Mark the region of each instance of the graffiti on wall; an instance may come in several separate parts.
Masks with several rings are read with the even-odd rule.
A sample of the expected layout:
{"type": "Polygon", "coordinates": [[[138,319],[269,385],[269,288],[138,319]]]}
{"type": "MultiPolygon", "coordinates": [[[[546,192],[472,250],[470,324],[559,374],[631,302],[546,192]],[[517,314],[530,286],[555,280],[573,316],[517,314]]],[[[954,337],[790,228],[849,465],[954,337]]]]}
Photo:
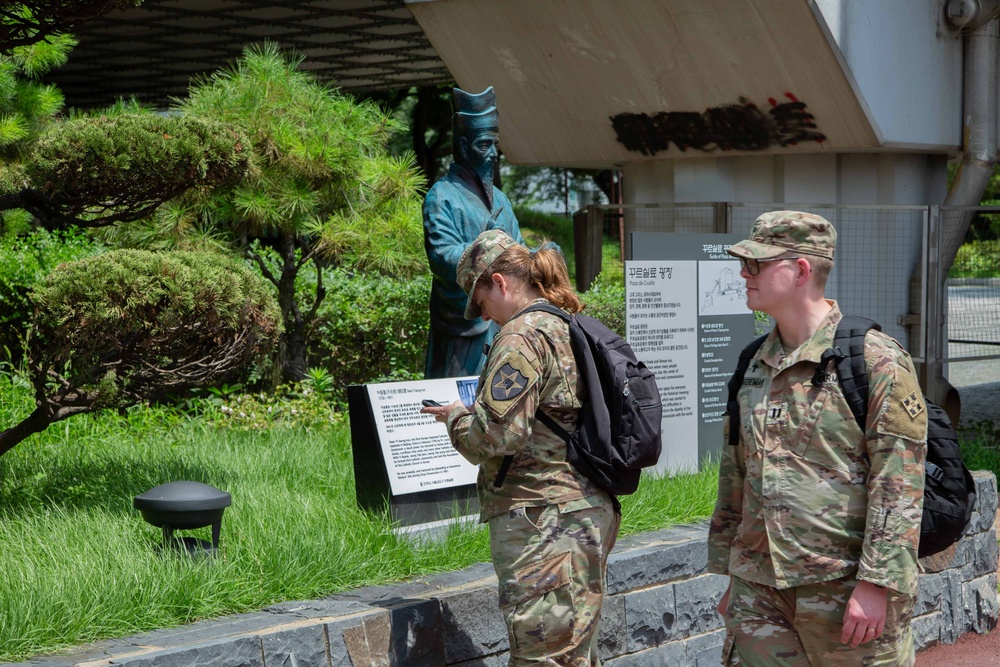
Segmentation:
{"type": "Polygon", "coordinates": [[[788,101],[779,104],[773,97],[769,99],[770,108],[765,112],[744,97],[739,98],[738,103],[709,108],[704,113],[692,112],[626,113],[618,114],[610,118],[618,140],[626,149],[651,156],[669,149],[671,143],[683,153],[689,148],[708,152],[719,150],[757,151],[776,146],[784,147],[807,141],[823,142],[826,138],[818,129],[814,118],[805,105],[792,94],[785,92],[788,101]]]}

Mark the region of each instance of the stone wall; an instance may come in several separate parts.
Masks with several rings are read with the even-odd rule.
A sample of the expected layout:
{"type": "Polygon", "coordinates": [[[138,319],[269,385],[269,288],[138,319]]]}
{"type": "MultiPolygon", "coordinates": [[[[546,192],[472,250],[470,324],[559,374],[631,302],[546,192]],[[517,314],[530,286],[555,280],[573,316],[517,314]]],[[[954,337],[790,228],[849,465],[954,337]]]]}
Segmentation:
{"type": "MultiPolygon", "coordinates": [[[[112,665],[132,667],[437,667],[444,665],[499,667],[506,665],[507,636],[497,605],[496,580],[489,564],[406,584],[366,588],[319,601],[283,603],[259,613],[234,616],[93,645],[66,656],[38,658],[22,665],[94,667],[112,665]]],[[[617,667],[661,666],[714,667],[719,664],[725,634],[714,608],[727,583],[725,577],[706,574],[706,526],[698,524],[623,538],[609,561],[607,597],[600,634],[600,652],[607,665],[617,667]]],[[[996,626],[998,545],[994,524],[997,501],[997,482],[992,474],[978,473],[979,507],[964,541],[926,565],[935,572],[922,573],[914,629],[920,648],[939,642],[952,643],[968,631],[985,632],[996,626]]]]}

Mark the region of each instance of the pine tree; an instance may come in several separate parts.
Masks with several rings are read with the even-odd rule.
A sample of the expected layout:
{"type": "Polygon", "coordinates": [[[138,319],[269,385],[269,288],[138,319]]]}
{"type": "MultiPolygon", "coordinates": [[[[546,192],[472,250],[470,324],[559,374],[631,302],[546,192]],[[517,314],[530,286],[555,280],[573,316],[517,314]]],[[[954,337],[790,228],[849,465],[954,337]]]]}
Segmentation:
{"type": "MultiPolygon", "coordinates": [[[[265,283],[247,267],[229,257],[211,253],[159,253],[120,251],[65,264],[48,275],[32,296],[35,308],[27,351],[27,374],[35,389],[36,409],[18,424],[0,432],[0,454],[50,424],[73,415],[113,407],[121,408],[195,387],[223,382],[246,370],[255,356],[274,347],[281,325],[278,309],[265,283]]],[[[14,220],[55,228],[101,226],[147,218],[164,203],[194,189],[237,182],[255,170],[249,137],[219,120],[156,115],[131,103],[120,103],[99,113],[59,115],[64,100],[57,88],[40,83],[39,76],[64,62],[75,41],[61,31],[111,8],[136,2],[55,1],[0,3],[0,234],[14,220]]]]}
{"type": "Polygon", "coordinates": [[[182,247],[193,237],[204,243],[229,246],[257,265],[263,276],[274,286],[285,323],[278,364],[283,381],[298,381],[304,377],[307,365],[307,333],[325,296],[324,271],[333,265],[403,276],[425,271],[419,190],[423,182],[410,156],[392,157],[386,151],[387,140],[397,124],[373,103],[359,102],[316,81],[312,75],[299,69],[301,58],[284,56],[274,44],[248,48],[235,64],[194,85],[176,108],[181,118],[241,128],[249,139],[254,168],[244,179],[196,191],[162,208],[148,225],[118,227],[108,238],[120,244],[163,248],[165,238],[182,247]],[[308,264],[317,277],[315,291],[303,294],[301,274],[308,264]]]}

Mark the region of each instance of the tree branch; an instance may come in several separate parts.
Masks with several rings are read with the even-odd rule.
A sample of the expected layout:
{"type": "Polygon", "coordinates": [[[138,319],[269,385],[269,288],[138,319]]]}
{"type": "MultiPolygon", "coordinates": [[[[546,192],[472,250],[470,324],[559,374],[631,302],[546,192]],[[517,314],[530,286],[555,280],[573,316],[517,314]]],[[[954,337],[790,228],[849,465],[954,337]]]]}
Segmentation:
{"type": "Polygon", "coordinates": [[[258,267],[264,277],[276,287],[280,284],[271,272],[261,257],[255,253],[248,247],[245,250],[247,255],[258,267]]]}
{"type": "Polygon", "coordinates": [[[307,324],[312,322],[316,316],[319,307],[326,295],[326,291],[323,285],[323,268],[318,259],[314,261],[317,273],[317,280],[316,293],[313,304],[308,313],[305,320],[307,324]]]}
{"type": "Polygon", "coordinates": [[[38,406],[29,416],[13,427],[0,432],[0,456],[1,456],[31,435],[43,431],[53,422],[44,406],[38,406]]]}
{"type": "Polygon", "coordinates": [[[3,2],[5,9],[0,11],[0,53],[9,53],[12,49],[45,41],[50,37],[71,32],[80,24],[95,19],[114,9],[122,9],[139,5],[142,0],[23,0],[19,2],[3,2]],[[6,7],[15,7],[13,12],[6,7]]]}

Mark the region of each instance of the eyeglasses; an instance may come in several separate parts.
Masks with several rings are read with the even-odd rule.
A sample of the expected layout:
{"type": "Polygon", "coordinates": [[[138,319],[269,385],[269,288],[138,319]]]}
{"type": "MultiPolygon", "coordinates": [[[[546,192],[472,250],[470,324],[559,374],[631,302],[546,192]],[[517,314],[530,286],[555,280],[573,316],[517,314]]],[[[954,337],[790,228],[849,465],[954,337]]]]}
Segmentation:
{"type": "Polygon", "coordinates": [[[791,257],[780,257],[764,259],[755,259],[739,258],[742,267],[750,276],[756,276],[760,270],[760,264],[768,262],[775,262],[801,259],[801,257],[795,256],[791,257]]]}

